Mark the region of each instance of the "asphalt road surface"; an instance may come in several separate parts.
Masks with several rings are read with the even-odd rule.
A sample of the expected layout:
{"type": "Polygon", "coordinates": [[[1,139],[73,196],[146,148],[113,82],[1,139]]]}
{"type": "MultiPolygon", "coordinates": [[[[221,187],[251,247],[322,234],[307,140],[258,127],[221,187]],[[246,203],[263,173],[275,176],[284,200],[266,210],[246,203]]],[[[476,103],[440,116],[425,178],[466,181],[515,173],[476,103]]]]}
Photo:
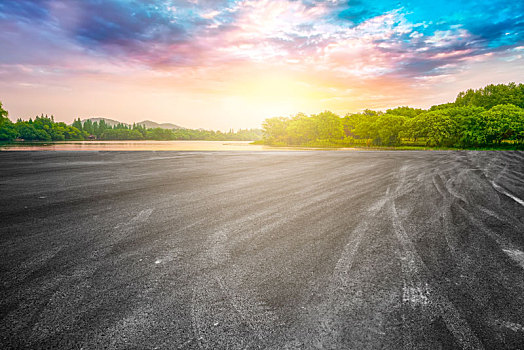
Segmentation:
{"type": "Polygon", "coordinates": [[[313,151],[309,152],[136,152],[132,153],[0,152],[0,348],[243,349],[524,349],[524,152],[373,152],[313,151]]]}

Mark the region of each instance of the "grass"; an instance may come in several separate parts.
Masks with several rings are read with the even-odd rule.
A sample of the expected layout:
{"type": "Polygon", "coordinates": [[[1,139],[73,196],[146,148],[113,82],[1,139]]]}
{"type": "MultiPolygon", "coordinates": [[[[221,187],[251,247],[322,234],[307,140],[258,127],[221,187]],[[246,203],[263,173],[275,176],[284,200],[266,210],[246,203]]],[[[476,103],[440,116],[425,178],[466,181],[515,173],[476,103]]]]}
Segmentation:
{"type": "Polygon", "coordinates": [[[513,150],[524,150],[524,145],[518,144],[505,143],[500,145],[493,145],[470,147],[458,147],[436,146],[412,145],[387,146],[369,145],[362,143],[348,143],[343,141],[339,142],[331,142],[325,141],[311,142],[299,145],[290,145],[282,142],[276,143],[266,143],[263,139],[250,143],[254,145],[265,145],[273,147],[285,147],[301,149],[307,148],[324,149],[344,149],[348,148],[366,150],[436,150],[476,150],[481,151],[504,150],[508,151],[513,150]]]}

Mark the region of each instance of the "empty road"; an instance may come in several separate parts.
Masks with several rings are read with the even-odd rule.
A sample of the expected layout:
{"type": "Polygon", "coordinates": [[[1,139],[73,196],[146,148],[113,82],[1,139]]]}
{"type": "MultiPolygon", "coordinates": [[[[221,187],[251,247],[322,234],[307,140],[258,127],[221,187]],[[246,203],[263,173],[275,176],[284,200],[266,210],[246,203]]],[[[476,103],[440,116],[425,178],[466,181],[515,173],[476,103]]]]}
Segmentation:
{"type": "Polygon", "coordinates": [[[524,152],[307,151],[291,152],[0,152],[0,348],[132,349],[524,349],[524,152]]]}

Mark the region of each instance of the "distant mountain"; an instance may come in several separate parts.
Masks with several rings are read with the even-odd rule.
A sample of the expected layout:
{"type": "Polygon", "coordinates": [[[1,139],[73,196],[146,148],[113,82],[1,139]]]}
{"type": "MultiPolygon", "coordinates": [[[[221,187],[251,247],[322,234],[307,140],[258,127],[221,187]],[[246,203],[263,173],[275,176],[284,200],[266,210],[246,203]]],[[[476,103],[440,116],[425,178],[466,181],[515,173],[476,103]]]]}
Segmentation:
{"type": "MultiPolygon", "coordinates": [[[[92,118],[88,118],[81,120],[82,122],[83,123],[88,120],[89,120],[94,123],[95,122],[99,122],[102,120],[104,120],[106,124],[111,125],[109,126],[114,126],[121,123],[122,122],[120,122],[116,120],[105,118],[99,117],[96,117],[92,118]]],[[[122,123],[122,124],[130,125],[128,123],[122,123]]]]}
{"type": "MultiPolygon", "coordinates": [[[[183,127],[174,124],[168,123],[157,123],[149,120],[145,120],[145,121],[135,123],[137,124],[145,126],[147,128],[158,128],[175,130],[176,129],[183,129],[183,127]]],[[[82,120],[82,124],[83,123],[87,120],[91,120],[93,122],[99,122],[102,120],[104,120],[106,124],[111,125],[109,126],[114,126],[120,123],[123,124],[127,125],[131,125],[133,124],[119,122],[119,121],[111,119],[99,117],[96,117],[92,118],[87,118],[82,120]]]]}
{"type": "Polygon", "coordinates": [[[168,123],[157,123],[152,121],[146,120],[144,121],[135,123],[137,124],[145,126],[147,128],[153,128],[172,129],[170,130],[177,129],[183,129],[182,127],[174,124],[168,123]]]}

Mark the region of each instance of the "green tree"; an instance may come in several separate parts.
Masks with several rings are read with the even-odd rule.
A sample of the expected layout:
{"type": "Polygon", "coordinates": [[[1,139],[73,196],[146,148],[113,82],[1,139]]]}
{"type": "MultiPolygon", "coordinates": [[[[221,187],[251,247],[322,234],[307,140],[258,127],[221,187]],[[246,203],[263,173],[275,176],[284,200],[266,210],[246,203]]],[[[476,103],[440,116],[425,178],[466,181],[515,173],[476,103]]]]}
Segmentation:
{"type": "Polygon", "coordinates": [[[408,118],[400,115],[390,114],[385,114],[378,117],[375,122],[373,127],[375,134],[373,138],[375,143],[381,145],[387,145],[391,146],[395,145],[399,145],[401,140],[400,135],[403,130],[405,122],[408,118]]]}
{"type": "Polygon", "coordinates": [[[141,140],[145,138],[143,136],[139,131],[135,130],[130,130],[126,128],[122,128],[120,129],[109,129],[104,132],[101,136],[101,139],[108,140],[141,140]]]}
{"type": "Polygon", "coordinates": [[[4,109],[1,100],[0,102],[0,118],[8,118],[8,111],[4,109]]]}
{"type": "Polygon", "coordinates": [[[363,113],[356,113],[350,114],[349,112],[342,120],[342,124],[344,132],[344,134],[348,137],[356,138],[360,138],[360,135],[355,134],[355,131],[358,125],[359,125],[363,122],[368,118],[368,115],[367,115],[363,113]]]}
{"type": "Polygon", "coordinates": [[[286,138],[288,143],[298,145],[304,144],[316,140],[318,137],[318,131],[317,124],[314,119],[300,112],[288,121],[285,132],[287,136],[286,138]]]}
{"type": "Polygon", "coordinates": [[[143,138],[146,138],[147,134],[147,130],[145,126],[140,124],[137,124],[133,123],[133,125],[132,129],[135,130],[136,130],[141,133],[143,138]]]}
{"type": "Polygon", "coordinates": [[[372,111],[368,111],[357,115],[353,115],[353,120],[354,126],[352,130],[352,134],[359,138],[366,139],[374,139],[378,137],[378,134],[376,128],[376,121],[379,117],[377,112],[369,113],[372,111]]]}
{"type": "Polygon", "coordinates": [[[0,103],[0,140],[5,141],[11,141],[17,138],[18,136],[18,132],[15,127],[13,123],[9,120],[7,110],[4,109],[1,102],[0,103]]]}
{"type": "Polygon", "coordinates": [[[172,131],[167,129],[157,128],[147,129],[145,138],[149,140],[171,140],[180,139],[184,139],[186,138],[179,136],[178,138],[177,135],[172,131]]]}
{"type": "Polygon", "coordinates": [[[421,138],[425,139],[428,145],[437,146],[469,146],[483,144],[485,139],[485,127],[481,117],[484,109],[480,107],[466,106],[468,107],[451,107],[432,110],[421,114],[407,123],[404,134],[415,139],[421,138]]]}
{"type": "Polygon", "coordinates": [[[483,119],[485,123],[486,131],[486,137],[487,141],[499,144],[504,140],[513,140],[522,143],[524,140],[524,110],[516,106],[509,104],[498,105],[483,113],[483,119]]]}
{"type": "Polygon", "coordinates": [[[456,147],[468,147],[481,145],[486,143],[485,124],[481,114],[485,111],[483,107],[468,106],[466,107],[457,107],[444,110],[453,120],[455,124],[454,133],[450,142],[450,144],[456,147]]]}
{"type": "Polygon", "coordinates": [[[72,126],[76,128],[81,131],[83,130],[83,126],[81,121],[80,118],[73,120],[72,126]]]}
{"type": "Polygon", "coordinates": [[[263,123],[262,127],[264,135],[264,139],[269,143],[273,144],[274,143],[282,143],[286,141],[287,135],[286,131],[289,120],[288,118],[280,117],[267,118],[263,123]]]}
{"type": "Polygon", "coordinates": [[[86,119],[88,120],[85,120],[83,126],[83,130],[89,135],[94,135],[93,123],[90,119],[86,119]]]}
{"type": "Polygon", "coordinates": [[[388,109],[386,110],[386,114],[403,116],[409,118],[413,118],[417,116],[423,112],[425,112],[425,110],[421,109],[413,108],[406,106],[401,106],[403,107],[399,107],[392,109],[388,109]]]}
{"type": "Polygon", "coordinates": [[[426,140],[426,144],[432,146],[445,146],[455,132],[453,120],[447,114],[442,112],[442,110],[435,110],[420,114],[407,124],[411,129],[410,136],[414,138],[423,138],[426,140]]]}
{"type": "Polygon", "coordinates": [[[508,84],[499,84],[497,85],[491,84],[476,90],[470,89],[464,92],[459,93],[455,101],[455,106],[475,106],[482,107],[486,109],[490,109],[497,105],[508,104],[512,104],[521,108],[524,108],[524,84],[517,84],[512,82],[508,84]]]}
{"type": "Polygon", "coordinates": [[[338,140],[343,139],[344,135],[344,131],[341,118],[337,115],[329,111],[324,111],[324,112],[311,116],[316,126],[318,140],[338,140]]]}
{"type": "Polygon", "coordinates": [[[25,121],[18,121],[15,125],[21,139],[35,141],[52,141],[51,136],[47,132],[42,129],[36,127],[32,121],[23,122],[25,121]]]}
{"type": "Polygon", "coordinates": [[[15,126],[9,119],[5,118],[0,118],[0,140],[3,141],[12,141],[19,137],[19,134],[15,126]]]}

